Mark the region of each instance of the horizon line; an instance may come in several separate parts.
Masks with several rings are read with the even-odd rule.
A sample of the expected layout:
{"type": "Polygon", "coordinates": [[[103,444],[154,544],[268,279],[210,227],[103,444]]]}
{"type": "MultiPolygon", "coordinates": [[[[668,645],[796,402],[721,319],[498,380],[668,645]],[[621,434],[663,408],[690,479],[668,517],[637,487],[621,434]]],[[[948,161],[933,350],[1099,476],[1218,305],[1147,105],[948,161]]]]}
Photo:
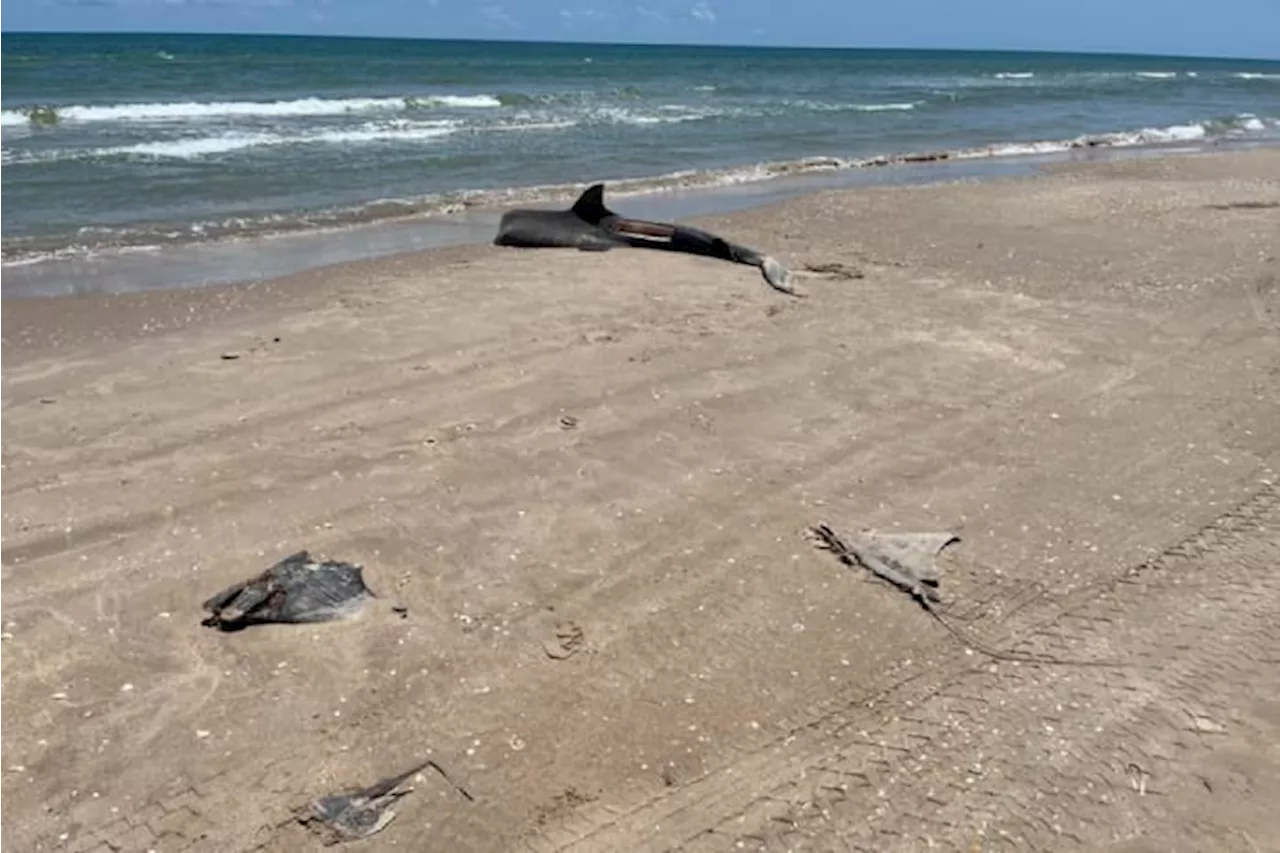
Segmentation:
{"type": "Polygon", "coordinates": [[[1106,50],[1052,50],[1040,48],[858,46],[788,45],[692,42],[592,41],[562,40],[558,39],[398,36],[272,32],[149,30],[68,30],[0,30],[0,38],[6,35],[25,36],[142,36],[300,38],[414,42],[454,42],[500,44],[583,46],[607,47],[700,48],[760,50],[937,52],[946,53],[991,53],[1149,58],[1154,59],[1182,59],[1279,63],[1280,57],[1235,56],[1133,52],[1106,50]]]}

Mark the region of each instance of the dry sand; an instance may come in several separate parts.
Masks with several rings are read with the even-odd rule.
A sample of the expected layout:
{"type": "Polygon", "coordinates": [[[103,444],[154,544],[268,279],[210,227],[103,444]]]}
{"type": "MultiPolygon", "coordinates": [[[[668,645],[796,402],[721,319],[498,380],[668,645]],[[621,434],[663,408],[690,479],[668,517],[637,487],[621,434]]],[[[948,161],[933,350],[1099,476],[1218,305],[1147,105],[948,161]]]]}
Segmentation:
{"type": "Polygon", "coordinates": [[[805,301],[769,292],[753,269],[702,259],[623,250],[603,255],[477,247],[356,264],[259,286],[148,296],[4,304],[3,842],[8,851],[312,851],[323,841],[290,817],[312,797],[375,780],[431,756],[476,797],[471,803],[432,777],[401,801],[396,821],[357,848],[370,851],[950,850],[1255,851],[1280,849],[1280,318],[1280,150],[1071,166],[1042,178],[828,193],[701,224],[795,264],[839,264],[861,277],[809,276],[805,301]],[[299,549],[362,563],[378,599],[350,622],[221,633],[200,626],[202,599],[299,549]],[[841,529],[955,530],[963,540],[944,552],[942,598],[966,630],[999,648],[1125,663],[1123,667],[1013,665],[967,650],[905,596],[811,547],[802,531],[823,520],[841,529]]]}

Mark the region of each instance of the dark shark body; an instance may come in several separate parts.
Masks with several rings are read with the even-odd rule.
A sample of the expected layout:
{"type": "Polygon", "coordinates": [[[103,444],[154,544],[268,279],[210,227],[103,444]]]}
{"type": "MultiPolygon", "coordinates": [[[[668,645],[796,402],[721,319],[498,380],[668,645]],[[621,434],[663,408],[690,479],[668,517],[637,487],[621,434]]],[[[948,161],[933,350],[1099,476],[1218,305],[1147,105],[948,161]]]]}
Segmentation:
{"type": "Polygon", "coordinates": [[[646,248],[705,256],[760,268],[770,286],[782,292],[796,295],[790,283],[790,273],[772,257],[699,229],[667,223],[625,218],[608,209],[603,202],[604,184],[596,184],[587,189],[569,210],[514,209],[503,214],[495,241],[495,245],[526,248],[574,248],[585,251],[605,251],[619,247],[646,248]]]}

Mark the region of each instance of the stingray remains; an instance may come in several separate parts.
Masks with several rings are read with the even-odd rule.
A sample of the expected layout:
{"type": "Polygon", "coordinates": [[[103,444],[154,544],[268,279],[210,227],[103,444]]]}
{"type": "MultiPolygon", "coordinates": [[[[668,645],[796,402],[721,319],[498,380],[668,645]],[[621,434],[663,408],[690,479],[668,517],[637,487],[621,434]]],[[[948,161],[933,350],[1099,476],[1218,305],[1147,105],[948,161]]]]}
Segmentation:
{"type": "Polygon", "coordinates": [[[341,562],[313,560],[307,551],[301,551],[280,561],[258,576],[231,586],[204,602],[202,608],[211,613],[201,624],[225,631],[235,631],[255,624],[325,622],[354,615],[373,594],[364,583],[362,566],[341,562]]]}
{"type": "Polygon", "coordinates": [[[297,818],[300,823],[323,832],[333,842],[366,838],[382,830],[395,818],[396,812],[392,807],[398,800],[414,790],[410,782],[421,772],[430,769],[435,771],[468,801],[475,799],[468,791],[454,783],[441,766],[434,761],[428,760],[402,773],[385,778],[366,788],[355,789],[321,797],[310,802],[297,818]]]}
{"type": "Polygon", "coordinates": [[[936,560],[938,554],[948,545],[959,540],[957,535],[950,533],[885,534],[868,532],[852,537],[843,537],[825,523],[807,529],[807,533],[818,546],[835,554],[844,565],[862,567],[911,596],[923,609],[960,642],[996,660],[1039,664],[1116,667],[1126,665],[1121,662],[1071,659],[1007,652],[992,648],[953,625],[936,607],[940,600],[937,588],[940,580],[936,560]]]}

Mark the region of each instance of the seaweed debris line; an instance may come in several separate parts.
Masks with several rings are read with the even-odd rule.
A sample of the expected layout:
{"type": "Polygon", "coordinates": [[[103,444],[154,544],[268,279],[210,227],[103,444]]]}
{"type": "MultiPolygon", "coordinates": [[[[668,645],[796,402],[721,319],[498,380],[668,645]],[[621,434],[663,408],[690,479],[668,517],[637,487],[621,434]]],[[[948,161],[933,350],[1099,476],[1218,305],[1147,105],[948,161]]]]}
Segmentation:
{"type": "Polygon", "coordinates": [[[618,247],[646,248],[705,256],[760,268],[770,287],[793,296],[803,295],[793,287],[791,272],[773,257],[731,242],[717,235],[694,228],[669,223],[625,218],[608,209],[603,200],[604,184],[598,183],[588,188],[569,210],[512,209],[502,216],[494,243],[500,246],[527,248],[574,248],[584,251],[606,251],[618,247]]]}
{"type": "Polygon", "coordinates": [[[258,576],[231,586],[204,602],[202,608],[210,613],[201,624],[225,631],[236,631],[255,624],[280,623],[309,623],[330,621],[354,615],[373,594],[363,580],[363,567],[343,562],[316,561],[304,550],[283,559],[258,576]]]}

